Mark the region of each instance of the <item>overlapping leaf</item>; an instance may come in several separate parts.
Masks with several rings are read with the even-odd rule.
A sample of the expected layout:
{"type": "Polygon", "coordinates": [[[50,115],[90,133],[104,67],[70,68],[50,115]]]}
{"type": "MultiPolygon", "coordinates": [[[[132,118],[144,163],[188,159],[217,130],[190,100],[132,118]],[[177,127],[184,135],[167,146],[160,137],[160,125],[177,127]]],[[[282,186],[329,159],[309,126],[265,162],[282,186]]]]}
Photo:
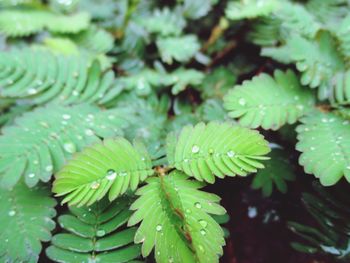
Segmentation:
{"type": "Polygon", "coordinates": [[[350,125],[348,120],[336,115],[332,113],[324,113],[316,111],[311,113],[300,121],[303,123],[297,127],[298,137],[298,142],[295,148],[302,153],[299,159],[299,163],[304,166],[305,173],[313,174],[319,179],[322,185],[327,186],[333,185],[339,181],[344,176],[350,183],[350,125]]]}
{"type": "Polygon", "coordinates": [[[70,15],[64,15],[56,14],[52,12],[44,10],[28,9],[9,9],[7,10],[0,11],[0,32],[7,36],[14,37],[28,36],[39,32],[46,29],[54,33],[76,33],[85,29],[89,26],[90,18],[88,14],[83,12],[70,15]]]}
{"type": "Polygon", "coordinates": [[[188,125],[183,128],[178,136],[173,133],[168,135],[167,142],[167,156],[170,165],[201,181],[205,181],[214,184],[215,176],[222,178],[225,176],[234,176],[236,175],[245,176],[249,173],[256,172],[258,168],[264,167],[261,161],[268,158],[264,156],[269,152],[269,148],[262,135],[257,132],[238,126],[234,126],[229,123],[220,123],[212,122],[208,124],[200,123],[195,126],[188,125]]]}
{"type": "Polygon", "coordinates": [[[55,228],[55,224],[52,218],[57,214],[53,207],[57,204],[54,199],[50,197],[50,190],[46,187],[40,186],[30,189],[22,182],[14,187],[11,191],[5,190],[0,188],[0,200],[1,204],[0,209],[0,262],[37,262],[42,248],[41,242],[49,241],[51,238],[51,231],[55,228]]]}
{"type": "Polygon", "coordinates": [[[71,214],[62,215],[57,219],[63,230],[52,238],[52,245],[46,249],[46,254],[52,261],[64,263],[87,262],[139,262],[134,259],[137,259],[141,253],[140,246],[133,244],[134,235],[136,230],[135,228],[125,228],[124,226],[132,212],[128,210],[129,202],[128,198],[121,198],[110,204],[105,198],[89,208],[86,207],[82,208],[69,207],[71,214]]]}
{"type": "Polygon", "coordinates": [[[52,191],[58,196],[67,195],[62,202],[69,202],[69,204],[81,206],[86,205],[90,205],[104,197],[108,191],[109,200],[114,200],[129,189],[135,190],[140,182],[144,180],[153,173],[151,160],[145,147],[140,143],[135,141],[133,145],[125,139],[119,138],[106,140],[102,143],[96,144],[90,147],[85,148],[82,152],[77,154],[60,172],[55,175],[55,179],[52,191]]]}
{"type": "Polygon", "coordinates": [[[296,75],[291,71],[284,72],[277,70],[274,74],[274,78],[264,73],[259,75],[248,81],[244,81],[243,84],[235,87],[224,97],[224,107],[229,112],[229,116],[233,118],[238,118],[241,124],[252,128],[256,128],[260,126],[265,129],[271,129],[275,130],[287,123],[292,124],[311,109],[314,103],[313,97],[311,92],[301,86],[296,75]]]}
{"type": "Polygon", "coordinates": [[[100,138],[108,138],[122,133],[122,128],[126,128],[127,122],[124,118],[120,116],[118,110],[101,111],[98,107],[86,105],[67,107],[48,105],[47,107],[39,108],[16,119],[14,125],[3,128],[0,138],[0,186],[9,188],[16,184],[23,175],[28,186],[34,186],[40,180],[46,182],[50,180],[52,173],[56,172],[61,169],[67,159],[70,159],[73,153],[92,143],[100,141],[100,138]]]}
{"type": "Polygon", "coordinates": [[[264,16],[268,15],[278,8],[279,4],[279,2],[275,0],[246,0],[244,1],[230,1],[225,11],[228,18],[235,20],[239,20],[247,18],[255,18],[260,16],[264,16]]]}
{"type": "Polygon", "coordinates": [[[131,207],[132,210],[136,210],[129,220],[128,225],[133,225],[142,222],[135,235],[135,243],[142,243],[142,256],[148,256],[155,247],[155,260],[160,263],[175,262],[203,262],[214,263],[219,261],[219,256],[223,254],[222,247],[225,244],[223,231],[220,226],[209,214],[219,215],[225,213],[225,209],[217,203],[221,200],[218,196],[198,190],[204,185],[194,180],[189,180],[187,176],[181,172],[177,171],[173,171],[170,175],[151,178],[147,180],[147,185],[139,189],[136,194],[140,196],[131,207]]]}

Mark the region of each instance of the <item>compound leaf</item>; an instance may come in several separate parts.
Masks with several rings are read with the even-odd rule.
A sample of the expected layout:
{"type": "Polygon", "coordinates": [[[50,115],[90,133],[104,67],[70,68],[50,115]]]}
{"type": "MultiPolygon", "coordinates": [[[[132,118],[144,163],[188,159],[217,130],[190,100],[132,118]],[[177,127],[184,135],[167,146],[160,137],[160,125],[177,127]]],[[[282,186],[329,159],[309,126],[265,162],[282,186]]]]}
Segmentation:
{"type": "Polygon", "coordinates": [[[189,125],[184,127],[177,137],[174,133],[169,134],[167,141],[167,156],[170,165],[201,181],[205,181],[214,184],[215,176],[222,178],[226,175],[231,176],[239,175],[244,177],[249,173],[256,172],[258,168],[264,168],[260,161],[268,158],[263,156],[269,152],[269,148],[262,135],[257,132],[238,126],[234,126],[230,123],[223,123],[211,122],[208,124],[200,123],[195,126],[189,125]]]}

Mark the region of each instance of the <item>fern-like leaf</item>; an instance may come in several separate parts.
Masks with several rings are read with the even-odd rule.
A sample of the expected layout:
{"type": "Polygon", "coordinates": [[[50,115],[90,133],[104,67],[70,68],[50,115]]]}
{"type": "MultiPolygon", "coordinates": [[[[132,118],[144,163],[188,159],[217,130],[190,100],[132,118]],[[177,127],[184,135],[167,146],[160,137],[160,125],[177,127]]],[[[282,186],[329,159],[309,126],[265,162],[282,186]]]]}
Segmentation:
{"type": "Polygon", "coordinates": [[[231,176],[239,175],[244,177],[249,173],[256,172],[258,168],[265,167],[259,162],[268,158],[263,156],[269,152],[269,148],[262,135],[257,132],[238,126],[234,126],[229,123],[220,123],[212,122],[208,124],[200,123],[195,126],[188,125],[183,128],[178,136],[173,133],[168,136],[167,141],[167,156],[170,165],[201,181],[205,181],[214,184],[215,176],[222,178],[226,175],[231,176]]]}
{"type": "Polygon", "coordinates": [[[260,126],[265,129],[271,129],[275,130],[287,123],[291,124],[295,123],[298,119],[311,109],[314,102],[311,92],[301,86],[296,75],[290,70],[285,73],[276,69],[274,74],[274,78],[264,73],[255,77],[249,81],[244,81],[243,84],[235,87],[224,97],[224,107],[229,112],[229,116],[233,118],[239,118],[241,124],[252,128],[256,128],[260,126]]]}
{"type": "Polygon", "coordinates": [[[55,228],[55,224],[52,218],[57,214],[53,207],[57,204],[54,199],[50,197],[50,191],[46,187],[40,186],[30,189],[22,182],[18,183],[10,192],[0,188],[0,200],[1,204],[0,209],[0,261],[3,262],[37,262],[42,248],[41,242],[51,240],[51,231],[55,228]]]}
{"type": "Polygon", "coordinates": [[[137,142],[133,145],[125,139],[120,138],[106,140],[101,144],[96,144],[83,150],[82,152],[77,154],[60,172],[55,175],[55,180],[53,186],[53,191],[58,196],[67,195],[61,203],[69,202],[72,205],[90,205],[101,199],[109,192],[109,200],[114,200],[129,189],[135,190],[140,182],[144,180],[153,173],[151,160],[146,149],[141,143],[137,142]]]}
{"type": "Polygon", "coordinates": [[[46,10],[24,9],[10,9],[8,10],[0,11],[0,32],[7,36],[14,37],[28,36],[39,32],[46,29],[54,33],[77,33],[88,28],[90,22],[90,18],[88,14],[83,12],[70,15],[60,15],[46,10]]]}
{"type": "Polygon", "coordinates": [[[131,226],[143,221],[135,234],[135,243],[142,243],[142,255],[147,257],[155,246],[155,260],[160,263],[175,262],[204,262],[213,263],[218,262],[218,257],[222,255],[222,247],[225,243],[223,230],[220,226],[209,214],[219,215],[225,213],[225,209],[217,203],[221,200],[218,196],[197,190],[203,186],[203,184],[193,180],[188,180],[188,176],[178,171],[174,171],[168,175],[147,179],[147,185],[139,189],[136,194],[141,196],[131,206],[131,210],[136,210],[127,224],[131,226]]]}
{"type": "Polygon", "coordinates": [[[200,49],[200,45],[196,36],[192,35],[186,35],[179,37],[171,37],[158,39],[156,42],[158,48],[161,55],[162,60],[168,64],[172,64],[173,60],[181,62],[186,62],[190,60],[200,49]]]}
{"type": "Polygon", "coordinates": [[[123,228],[125,224],[128,220],[132,212],[128,210],[129,202],[128,198],[121,198],[111,204],[105,199],[104,199],[90,207],[77,208],[69,206],[70,214],[61,215],[58,219],[59,224],[66,231],[56,234],[52,239],[52,245],[45,250],[48,257],[56,262],[66,263],[85,262],[138,262],[133,260],[137,259],[141,253],[140,246],[132,244],[136,228],[123,228]]]}
{"type": "Polygon", "coordinates": [[[295,180],[295,175],[291,168],[291,163],[289,162],[287,154],[283,150],[277,149],[273,149],[268,156],[272,159],[266,161],[265,165],[265,169],[260,170],[254,177],[252,184],[252,189],[261,189],[264,197],[266,197],[271,195],[273,191],[274,186],[276,186],[277,190],[282,193],[287,193],[287,182],[295,180]]]}
{"type": "Polygon", "coordinates": [[[100,63],[94,59],[92,63],[90,58],[82,55],[78,56],[67,56],[57,55],[46,50],[25,49],[0,53],[0,87],[1,85],[0,94],[4,97],[23,99],[28,99],[31,104],[40,104],[52,101],[56,101],[62,104],[76,104],[84,102],[99,102],[101,103],[114,98],[113,88],[114,74],[112,71],[103,72],[100,63]]]}
{"type": "Polygon", "coordinates": [[[96,107],[85,105],[71,107],[67,107],[48,105],[49,107],[39,108],[16,119],[14,125],[3,127],[0,139],[0,186],[9,188],[16,184],[23,175],[28,186],[34,186],[40,180],[46,182],[50,180],[52,174],[62,168],[66,160],[71,158],[73,153],[80,150],[85,146],[95,142],[100,141],[99,137],[106,138],[121,134],[121,129],[125,127],[127,123],[124,119],[119,116],[118,110],[101,111],[96,107]]]}
{"type": "Polygon", "coordinates": [[[243,1],[230,1],[225,11],[227,17],[233,20],[239,20],[247,18],[252,19],[250,18],[255,18],[261,16],[266,16],[268,15],[278,8],[279,4],[280,3],[276,0],[247,0],[243,1]]]}
{"type": "Polygon", "coordinates": [[[298,142],[295,148],[302,153],[298,162],[303,165],[306,173],[313,174],[318,178],[319,178],[322,185],[327,186],[333,185],[339,181],[344,176],[350,183],[350,128],[349,121],[332,113],[323,113],[316,111],[301,119],[302,124],[297,127],[298,137],[298,142]]]}

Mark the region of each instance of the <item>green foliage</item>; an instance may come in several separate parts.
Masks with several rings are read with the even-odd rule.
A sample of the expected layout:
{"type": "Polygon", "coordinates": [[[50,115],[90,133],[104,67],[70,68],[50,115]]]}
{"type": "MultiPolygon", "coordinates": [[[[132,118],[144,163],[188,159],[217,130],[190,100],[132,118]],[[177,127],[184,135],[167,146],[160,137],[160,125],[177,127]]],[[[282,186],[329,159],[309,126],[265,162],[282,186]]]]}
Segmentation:
{"type": "Polygon", "coordinates": [[[46,249],[46,253],[50,259],[56,262],[63,262],[67,263],[80,262],[89,262],[93,261],[102,262],[135,262],[134,260],[138,258],[141,253],[139,245],[134,245],[133,240],[136,228],[124,228],[125,224],[131,215],[131,211],[128,210],[129,202],[129,198],[121,198],[111,203],[104,199],[90,207],[79,208],[73,207],[69,207],[70,213],[62,215],[58,218],[58,224],[65,230],[52,237],[51,246],[46,249]]]}
{"type": "Polygon", "coordinates": [[[276,10],[279,5],[277,0],[246,0],[244,1],[230,1],[225,11],[227,17],[233,20],[238,20],[246,18],[255,18],[260,16],[264,16],[268,15],[275,10],[276,10]]]}
{"type": "Polygon", "coordinates": [[[211,183],[215,183],[215,176],[222,178],[226,176],[245,176],[249,173],[256,172],[258,168],[262,168],[265,166],[259,161],[267,159],[264,155],[269,152],[269,148],[263,137],[258,132],[249,130],[229,123],[219,123],[213,122],[208,124],[200,123],[195,126],[189,125],[184,127],[177,137],[173,132],[167,137],[167,157],[170,165],[184,172],[189,176],[195,177],[199,181],[205,181],[211,183]]]}
{"type": "Polygon", "coordinates": [[[0,258],[1,262],[37,262],[42,248],[41,242],[51,240],[51,232],[55,227],[55,222],[51,219],[57,214],[53,207],[57,204],[54,199],[50,197],[50,192],[48,188],[40,185],[29,190],[24,183],[20,182],[13,188],[9,191],[0,188],[0,200],[1,204],[0,209],[0,241],[0,258]]]}
{"type": "Polygon", "coordinates": [[[136,142],[132,145],[126,140],[122,138],[105,140],[102,144],[96,144],[83,150],[82,152],[77,154],[60,172],[55,175],[55,180],[52,191],[58,196],[67,195],[62,203],[68,202],[72,205],[76,205],[79,207],[85,205],[90,205],[104,197],[108,191],[109,200],[113,200],[125,193],[128,189],[135,190],[140,182],[145,180],[149,176],[153,174],[151,160],[143,144],[136,142]]]}
{"type": "Polygon", "coordinates": [[[218,204],[220,198],[215,195],[203,192],[199,190],[203,185],[193,180],[189,180],[186,175],[178,171],[174,171],[168,175],[151,178],[147,180],[147,185],[139,189],[136,194],[140,196],[132,205],[131,209],[136,210],[127,224],[131,226],[141,222],[135,236],[135,243],[142,243],[142,256],[148,256],[154,247],[156,262],[209,262],[207,263],[219,262],[218,257],[223,254],[222,247],[225,243],[223,236],[224,234],[220,226],[209,214],[219,215],[225,213],[225,209],[218,204]]]}
{"type": "Polygon", "coordinates": [[[317,111],[311,113],[307,116],[301,119],[302,124],[297,127],[298,137],[298,142],[295,148],[302,153],[299,160],[299,164],[303,165],[306,173],[313,174],[320,179],[321,184],[327,186],[333,185],[339,181],[344,176],[350,183],[350,165],[349,161],[350,155],[349,147],[350,141],[350,125],[348,120],[332,113],[324,113],[317,111]]]}
{"type": "Polygon", "coordinates": [[[106,138],[115,136],[122,133],[122,129],[127,125],[127,121],[119,115],[119,111],[115,110],[99,111],[98,107],[87,105],[83,105],[71,107],[65,107],[53,105],[48,105],[47,107],[39,108],[31,112],[26,113],[15,120],[15,124],[2,128],[2,134],[0,137],[0,186],[8,188],[13,187],[19,180],[23,176],[27,185],[31,187],[37,184],[39,180],[47,183],[50,179],[52,174],[61,169],[67,159],[70,159],[73,154],[89,144],[99,142],[101,137],[106,138]]]}
{"type": "Polygon", "coordinates": [[[46,50],[38,49],[25,49],[0,53],[0,67],[1,71],[0,78],[0,85],[4,85],[0,93],[4,97],[30,100],[31,104],[42,104],[50,101],[54,101],[63,104],[76,104],[86,102],[94,102],[103,103],[107,102],[115,97],[114,78],[113,72],[109,71],[103,71],[99,62],[83,55],[73,56],[64,56],[56,54],[46,50]],[[47,67],[42,66],[47,64],[47,67]]]}
{"type": "Polygon", "coordinates": [[[34,9],[10,9],[8,10],[0,11],[0,32],[11,37],[28,36],[39,32],[43,30],[48,30],[54,33],[76,33],[88,28],[90,20],[90,16],[86,13],[83,12],[70,15],[60,15],[46,10],[34,9]]]}
{"type": "Polygon", "coordinates": [[[192,35],[188,35],[181,37],[174,37],[164,38],[158,39],[156,43],[161,55],[162,60],[168,64],[172,64],[173,60],[181,62],[186,62],[190,60],[199,50],[200,46],[196,37],[192,35]]]}
{"type": "Polygon", "coordinates": [[[287,123],[292,124],[296,122],[299,118],[309,111],[313,104],[312,94],[301,86],[296,75],[291,71],[284,72],[276,70],[273,78],[266,74],[262,74],[253,78],[252,80],[243,82],[242,85],[234,87],[224,98],[224,103],[225,109],[229,111],[229,116],[233,118],[240,118],[240,123],[245,126],[253,128],[261,127],[265,129],[271,129],[275,130],[287,123]],[[258,95],[254,90],[259,90],[258,95]]]}
{"type": "Polygon", "coordinates": [[[343,193],[341,188],[338,193],[334,190],[326,191],[320,184],[314,184],[315,193],[303,193],[302,200],[304,206],[310,215],[317,223],[317,224],[313,226],[304,224],[299,222],[288,222],[288,225],[291,230],[301,237],[301,241],[295,241],[291,243],[292,247],[301,252],[312,254],[319,253],[331,255],[338,259],[339,261],[348,262],[350,256],[349,241],[350,243],[349,228],[350,226],[348,220],[349,216],[349,202],[347,197],[343,193]]]}
{"type": "Polygon", "coordinates": [[[282,149],[276,148],[271,151],[268,156],[270,159],[265,162],[265,169],[258,171],[253,180],[252,185],[252,189],[261,189],[264,197],[271,196],[274,186],[276,187],[279,192],[283,193],[287,193],[287,181],[295,181],[295,175],[292,170],[290,160],[289,162],[288,157],[282,149]]]}

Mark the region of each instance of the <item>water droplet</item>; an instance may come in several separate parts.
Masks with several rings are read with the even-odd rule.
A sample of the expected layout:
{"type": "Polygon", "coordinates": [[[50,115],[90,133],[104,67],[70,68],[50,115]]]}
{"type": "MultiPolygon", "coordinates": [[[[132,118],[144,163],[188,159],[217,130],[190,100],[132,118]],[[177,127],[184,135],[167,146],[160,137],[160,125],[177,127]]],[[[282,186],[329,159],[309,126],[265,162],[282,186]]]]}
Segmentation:
{"type": "Polygon", "coordinates": [[[200,225],[204,228],[206,228],[208,224],[207,221],[201,219],[201,220],[198,221],[200,225]]]}
{"type": "Polygon", "coordinates": [[[103,230],[97,230],[96,235],[99,237],[101,237],[105,235],[105,231],[103,230]]]}
{"type": "Polygon", "coordinates": [[[190,161],[188,159],[184,159],[185,164],[186,163],[190,161]]]}
{"type": "Polygon", "coordinates": [[[144,161],[146,160],[145,157],[142,157],[141,160],[144,161]]]}
{"type": "Polygon", "coordinates": [[[300,104],[298,106],[297,104],[297,109],[302,110],[304,109],[304,106],[300,104]]]}
{"type": "Polygon", "coordinates": [[[13,216],[16,214],[16,211],[12,210],[10,211],[9,211],[8,215],[12,217],[13,216]]]}
{"type": "Polygon", "coordinates": [[[251,218],[255,218],[257,216],[258,212],[256,207],[248,207],[248,217],[251,218]]]}
{"type": "Polygon", "coordinates": [[[62,117],[64,120],[67,120],[71,118],[72,117],[68,114],[63,114],[62,117]]]}
{"type": "Polygon", "coordinates": [[[174,261],[174,258],[173,257],[169,257],[169,258],[168,262],[171,263],[175,262],[174,261]]]}
{"type": "Polygon", "coordinates": [[[198,153],[200,149],[199,146],[195,145],[192,147],[192,153],[198,153]]]}
{"type": "Polygon", "coordinates": [[[214,152],[214,151],[211,147],[208,152],[210,153],[208,154],[213,154],[214,152]]]}
{"type": "Polygon", "coordinates": [[[205,251],[202,245],[199,245],[198,248],[201,252],[204,252],[205,251]]]}
{"type": "Polygon", "coordinates": [[[246,100],[244,98],[240,98],[239,100],[239,104],[242,106],[245,106],[246,104],[246,100]]]}
{"type": "Polygon", "coordinates": [[[53,170],[53,166],[51,165],[47,165],[49,166],[46,166],[45,170],[48,172],[51,172],[53,170]]]}
{"type": "Polygon", "coordinates": [[[162,230],[162,225],[160,224],[159,223],[156,227],[156,231],[159,232],[162,230]]]}
{"type": "Polygon", "coordinates": [[[155,253],[159,256],[160,255],[160,251],[158,251],[155,253]]]}
{"type": "Polygon", "coordinates": [[[346,168],[350,170],[350,166],[349,164],[346,168]]]}
{"type": "Polygon", "coordinates": [[[99,188],[100,184],[99,182],[93,182],[92,184],[91,182],[90,188],[95,190],[99,188]]]}
{"type": "Polygon", "coordinates": [[[107,171],[106,179],[107,178],[109,180],[114,180],[116,178],[117,174],[115,171],[116,170],[111,169],[107,171]]]}
{"type": "Polygon", "coordinates": [[[33,163],[34,165],[38,165],[39,163],[39,161],[38,160],[34,160],[33,163]]]}
{"type": "Polygon", "coordinates": [[[235,156],[235,152],[233,152],[232,150],[227,152],[227,156],[231,158],[235,156]]]}
{"type": "Polygon", "coordinates": [[[70,153],[74,153],[76,150],[76,149],[75,145],[71,142],[66,142],[68,143],[64,143],[63,147],[66,152],[70,153]]]}
{"type": "Polygon", "coordinates": [[[185,212],[187,214],[191,214],[191,210],[190,209],[186,209],[185,212]]]}
{"type": "Polygon", "coordinates": [[[78,96],[79,94],[79,92],[75,90],[72,92],[73,96],[78,96]]]}
{"type": "Polygon", "coordinates": [[[127,172],[123,171],[124,172],[120,172],[119,175],[120,176],[122,177],[127,176],[127,172]]]}
{"type": "Polygon", "coordinates": [[[310,147],[310,150],[313,151],[315,150],[315,147],[310,147]]]}
{"type": "Polygon", "coordinates": [[[29,95],[33,95],[37,93],[37,90],[34,88],[29,88],[27,92],[29,95]]]}
{"type": "Polygon", "coordinates": [[[206,230],[202,229],[201,228],[200,232],[202,235],[206,235],[206,230]]]}
{"type": "Polygon", "coordinates": [[[73,72],[73,77],[77,78],[79,76],[78,72],[73,72]]]}
{"type": "Polygon", "coordinates": [[[328,119],[324,118],[323,118],[320,120],[324,123],[327,123],[328,121],[328,119]]]}
{"type": "Polygon", "coordinates": [[[27,175],[29,176],[27,177],[31,178],[35,177],[35,174],[33,173],[31,173],[27,175]]]}
{"type": "Polygon", "coordinates": [[[197,202],[194,204],[196,208],[200,209],[202,207],[200,203],[198,202],[197,202]]]}
{"type": "Polygon", "coordinates": [[[86,128],[85,133],[87,136],[91,136],[95,133],[90,129],[87,129],[86,128]]]}
{"type": "Polygon", "coordinates": [[[116,116],[110,115],[109,114],[108,119],[113,120],[115,117],[116,116]]]}

